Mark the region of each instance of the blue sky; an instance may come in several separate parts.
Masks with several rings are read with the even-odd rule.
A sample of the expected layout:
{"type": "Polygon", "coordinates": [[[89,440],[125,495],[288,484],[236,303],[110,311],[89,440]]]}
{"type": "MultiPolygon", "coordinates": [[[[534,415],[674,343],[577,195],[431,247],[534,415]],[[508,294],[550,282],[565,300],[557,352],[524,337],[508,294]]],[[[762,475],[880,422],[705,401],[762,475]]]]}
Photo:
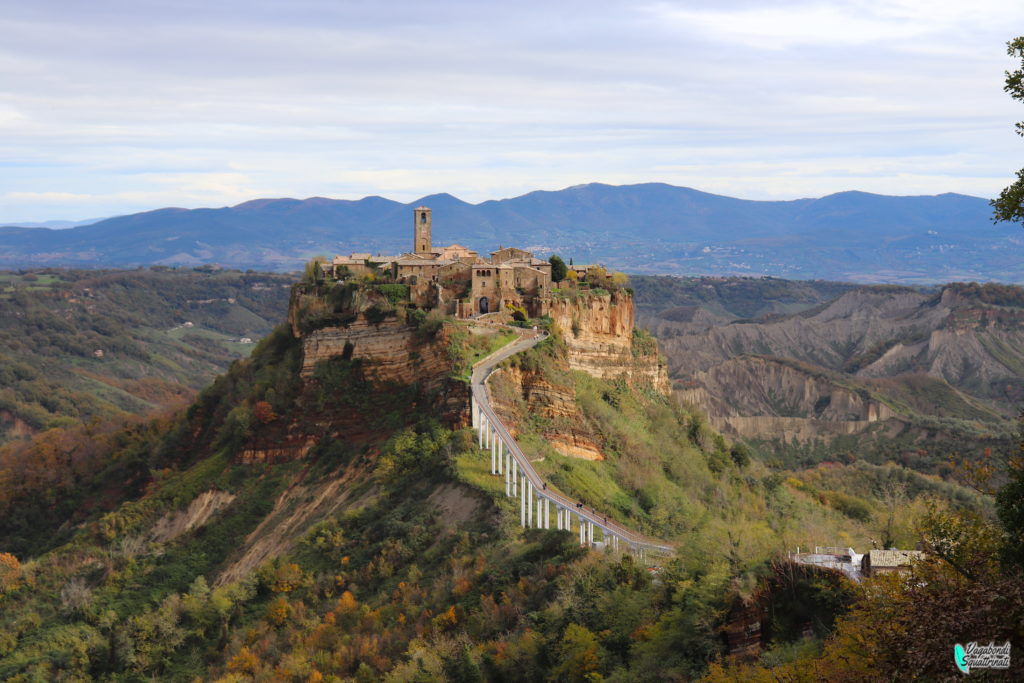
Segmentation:
{"type": "Polygon", "coordinates": [[[1002,0],[889,0],[840,2],[668,1],[366,2],[361,0],[115,1],[0,1],[0,222],[89,218],[169,206],[222,206],[267,196],[356,198],[376,194],[405,201],[442,190],[473,202],[595,181],[621,184],[656,180],[744,198],[787,199],[854,189],[891,194],[963,193],[992,197],[1024,162],[1024,142],[1012,132],[1024,109],[1002,93],[1003,71],[1016,66],[1005,54],[1005,42],[1024,30],[1024,3],[1002,0]]]}

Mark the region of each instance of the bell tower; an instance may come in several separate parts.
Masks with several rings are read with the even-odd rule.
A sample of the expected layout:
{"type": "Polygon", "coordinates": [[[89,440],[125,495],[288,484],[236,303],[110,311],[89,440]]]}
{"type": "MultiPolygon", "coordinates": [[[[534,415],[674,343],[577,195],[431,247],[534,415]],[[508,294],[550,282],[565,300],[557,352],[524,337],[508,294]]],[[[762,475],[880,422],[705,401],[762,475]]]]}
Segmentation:
{"type": "Polygon", "coordinates": [[[432,253],[432,220],[431,209],[425,206],[421,206],[414,209],[414,253],[422,255],[427,255],[432,253]]]}

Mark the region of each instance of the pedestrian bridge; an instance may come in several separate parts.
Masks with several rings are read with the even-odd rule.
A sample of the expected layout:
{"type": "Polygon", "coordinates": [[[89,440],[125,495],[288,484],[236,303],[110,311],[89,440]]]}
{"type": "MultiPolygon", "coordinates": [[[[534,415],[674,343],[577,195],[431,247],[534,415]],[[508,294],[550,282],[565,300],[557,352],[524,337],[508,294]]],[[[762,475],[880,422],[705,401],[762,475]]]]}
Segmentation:
{"type": "Polygon", "coordinates": [[[529,333],[477,363],[471,378],[471,423],[477,434],[479,447],[490,452],[490,474],[504,478],[505,495],[520,500],[520,522],[523,527],[550,529],[553,516],[556,529],[579,534],[579,544],[632,553],[643,560],[675,553],[672,546],[651,540],[610,520],[608,516],[552,490],[536,471],[491,406],[487,382],[496,366],[511,356],[534,346],[547,337],[547,333],[529,333]]]}

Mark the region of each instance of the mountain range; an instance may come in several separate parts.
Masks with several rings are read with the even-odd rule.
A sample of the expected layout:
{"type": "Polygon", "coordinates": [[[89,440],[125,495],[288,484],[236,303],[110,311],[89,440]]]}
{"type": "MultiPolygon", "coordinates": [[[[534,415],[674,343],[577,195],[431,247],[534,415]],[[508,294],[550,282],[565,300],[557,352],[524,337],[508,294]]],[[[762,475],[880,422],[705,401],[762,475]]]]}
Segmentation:
{"type": "Polygon", "coordinates": [[[628,272],[654,274],[733,274],[875,282],[928,283],[956,280],[1024,281],[1019,250],[1024,240],[1014,225],[993,224],[987,199],[949,193],[932,196],[889,196],[847,191],[815,199],[760,201],[739,199],[658,183],[623,186],[589,184],[472,204],[448,194],[431,195],[406,204],[375,196],[358,200],[310,199],[258,199],[230,207],[211,209],[168,208],[111,218],[62,230],[18,227],[0,227],[0,267],[74,266],[79,267],[161,265],[193,266],[214,263],[227,267],[291,270],[313,255],[352,252],[395,253],[409,250],[410,208],[425,204],[434,210],[434,238],[437,245],[457,242],[484,252],[512,243],[542,254],[556,252],[580,262],[595,260],[628,272]]]}

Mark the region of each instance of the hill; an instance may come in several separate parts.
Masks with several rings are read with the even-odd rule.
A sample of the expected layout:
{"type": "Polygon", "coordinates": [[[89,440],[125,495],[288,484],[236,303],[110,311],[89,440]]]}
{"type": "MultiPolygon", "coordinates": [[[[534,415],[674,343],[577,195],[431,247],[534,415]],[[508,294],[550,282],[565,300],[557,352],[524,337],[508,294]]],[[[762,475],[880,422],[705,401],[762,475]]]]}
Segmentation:
{"type": "Polygon", "coordinates": [[[436,216],[435,243],[459,242],[476,249],[488,249],[499,243],[519,243],[535,251],[571,253],[580,261],[600,260],[618,269],[638,273],[762,274],[795,278],[827,278],[863,282],[935,282],[957,280],[1024,281],[1018,259],[1013,256],[1020,242],[1016,228],[992,225],[987,200],[960,195],[894,197],[855,192],[789,201],[750,201],[715,195],[687,188],[652,183],[628,186],[582,185],[555,192],[540,191],[513,198],[470,204],[446,194],[431,195],[406,204],[372,196],[356,201],[325,199],[259,199],[220,209],[163,209],[105,220],[64,230],[0,227],[0,266],[16,267],[58,265],[79,267],[219,264],[236,268],[294,269],[313,254],[358,251],[395,253],[409,249],[406,238],[410,208],[424,203],[432,207],[436,216]]]}
{"type": "Polygon", "coordinates": [[[131,415],[142,415],[185,404],[232,361],[251,352],[252,342],[267,334],[286,309],[291,278],[272,274],[159,269],[124,271],[44,270],[0,273],[0,442],[50,428],[131,415]]]}
{"type": "MultiPolygon", "coordinates": [[[[633,301],[626,291],[565,297],[550,317],[526,322],[550,329],[548,339],[504,362],[494,375],[493,402],[551,484],[624,522],[664,536],[684,551],[654,567],[556,530],[522,528],[520,504],[488,470],[489,454],[467,427],[467,366],[508,339],[504,328],[426,317],[395,308],[372,286],[338,299],[326,284],[297,287],[288,325],[280,325],[181,412],[92,439],[51,443],[50,462],[71,462],[74,476],[30,460],[0,471],[0,679],[332,680],[662,681],[717,675],[756,617],[769,661],[798,663],[816,655],[852,603],[870,624],[884,623],[872,596],[889,605],[902,594],[885,582],[862,596],[836,573],[789,563],[781,549],[826,538],[862,545],[877,532],[906,547],[935,516],[988,515],[990,502],[959,486],[893,466],[836,465],[799,472],[771,469],[725,439],[659,389],[662,367],[655,342],[631,326],[633,301]],[[600,457],[584,459],[561,452],[589,438],[600,457]],[[52,505],[41,492],[55,489],[73,505],[52,505]]],[[[950,645],[944,638],[919,638],[910,650],[886,631],[865,629],[856,642],[873,652],[872,664],[891,674],[900,657],[917,654],[935,667],[950,645]]],[[[931,564],[928,588],[943,599],[966,592],[957,619],[971,626],[997,613],[972,587],[1002,587],[994,569],[948,588],[949,576],[931,564]]],[[[998,618],[1018,625],[1024,601],[1003,592],[998,618]]],[[[829,650],[832,666],[863,659],[861,650],[829,650]]],[[[969,570],[996,551],[974,544],[969,570]]],[[[899,603],[913,625],[922,609],[899,603]]]]}
{"type": "Polygon", "coordinates": [[[1024,393],[1024,289],[1010,286],[962,284],[920,289],[888,286],[861,287],[825,282],[793,282],[759,279],[635,278],[641,322],[657,337],[669,360],[671,376],[681,397],[706,409],[714,424],[728,434],[763,442],[769,451],[810,459],[850,457],[884,460],[893,458],[926,471],[937,471],[952,454],[972,458],[994,449],[1007,454],[1013,450],[1014,419],[1024,393]]]}

